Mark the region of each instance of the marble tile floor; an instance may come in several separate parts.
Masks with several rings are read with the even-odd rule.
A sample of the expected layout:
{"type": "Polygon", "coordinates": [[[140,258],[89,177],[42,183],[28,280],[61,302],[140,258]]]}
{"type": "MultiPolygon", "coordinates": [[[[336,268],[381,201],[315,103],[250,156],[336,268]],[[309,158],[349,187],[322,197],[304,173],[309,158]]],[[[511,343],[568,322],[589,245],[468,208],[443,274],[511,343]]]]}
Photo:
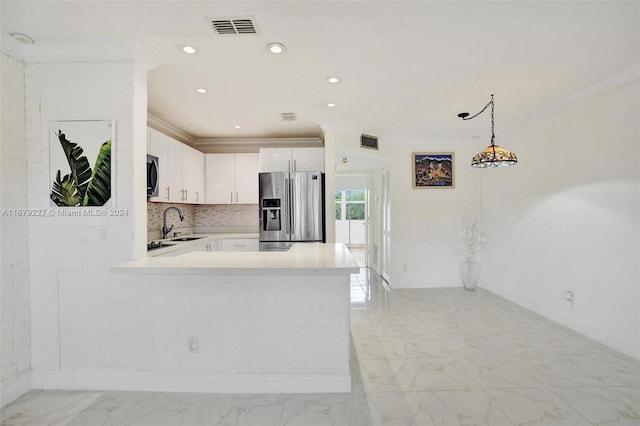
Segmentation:
{"type": "Polygon", "coordinates": [[[461,425],[640,425],[640,363],[481,289],[471,293],[460,288],[385,291],[378,278],[364,269],[351,279],[352,389],[351,394],[257,394],[243,395],[134,392],[30,391],[2,409],[2,425],[118,425],[184,425],[257,425],[354,426],[392,425],[396,426],[461,425]]]}
{"type": "Polygon", "coordinates": [[[351,253],[356,260],[358,264],[358,266],[362,268],[366,268],[367,267],[366,262],[366,256],[365,249],[363,246],[357,245],[359,246],[349,246],[348,248],[351,253]]]}

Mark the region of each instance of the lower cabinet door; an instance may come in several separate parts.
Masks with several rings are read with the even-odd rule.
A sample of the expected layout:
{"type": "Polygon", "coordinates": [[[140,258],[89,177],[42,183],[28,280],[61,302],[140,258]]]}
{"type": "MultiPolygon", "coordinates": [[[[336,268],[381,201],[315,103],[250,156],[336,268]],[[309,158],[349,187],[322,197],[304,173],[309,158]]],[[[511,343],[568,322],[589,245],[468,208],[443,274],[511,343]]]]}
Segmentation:
{"type": "Polygon", "coordinates": [[[222,251],[259,251],[259,243],[258,239],[222,239],[222,251]]]}

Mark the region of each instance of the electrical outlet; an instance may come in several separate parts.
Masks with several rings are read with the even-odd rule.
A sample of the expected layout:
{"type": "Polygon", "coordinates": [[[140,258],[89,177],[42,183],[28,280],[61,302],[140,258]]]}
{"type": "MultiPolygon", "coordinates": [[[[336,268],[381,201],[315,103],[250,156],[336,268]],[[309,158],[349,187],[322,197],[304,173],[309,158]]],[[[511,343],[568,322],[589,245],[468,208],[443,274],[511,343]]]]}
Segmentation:
{"type": "Polygon", "coordinates": [[[572,303],[574,302],[574,295],[573,291],[568,290],[566,291],[565,292],[565,300],[572,303]]]}
{"type": "Polygon", "coordinates": [[[234,211],[234,219],[239,220],[241,215],[240,211],[234,211]]]}
{"type": "Polygon", "coordinates": [[[189,337],[188,340],[188,352],[190,353],[194,353],[194,354],[199,352],[198,338],[196,337],[189,337]]]}

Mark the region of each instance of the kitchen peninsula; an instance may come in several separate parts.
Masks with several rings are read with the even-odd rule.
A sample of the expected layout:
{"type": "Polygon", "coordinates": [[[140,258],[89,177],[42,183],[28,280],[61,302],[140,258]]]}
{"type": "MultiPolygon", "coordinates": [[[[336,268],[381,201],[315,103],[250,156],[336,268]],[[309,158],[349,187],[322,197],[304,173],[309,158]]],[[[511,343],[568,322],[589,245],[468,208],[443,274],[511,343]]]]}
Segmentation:
{"type": "Polygon", "coordinates": [[[351,387],[349,361],[349,292],[350,274],[360,271],[356,262],[343,244],[300,243],[294,245],[288,252],[192,252],[173,257],[145,257],[111,267],[117,278],[147,288],[153,301],[153,371],[166,382],[167,388],[193,392],[264,393],[350,392],[351,387]]]}

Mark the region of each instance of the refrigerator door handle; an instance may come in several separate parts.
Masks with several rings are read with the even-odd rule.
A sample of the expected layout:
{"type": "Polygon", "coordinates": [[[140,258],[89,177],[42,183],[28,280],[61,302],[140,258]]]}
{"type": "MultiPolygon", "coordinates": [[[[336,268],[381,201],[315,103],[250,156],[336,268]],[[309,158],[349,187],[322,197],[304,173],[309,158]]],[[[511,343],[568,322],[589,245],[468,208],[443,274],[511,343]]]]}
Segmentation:
{"type": "Polygon", "coordinates": [[[285,230],[285,234],[289,237],[291,234],[291,208],[290,204],[291,200],[290,185],[290,179],[285,177],[285,203],[284,207],[286,211],[285,230]]]}
{"type": "Polygon", "coordinates": [[[289,189],[290,197],[290,211],[289,216],[290,214],[291,229],[290,233],[295,234],[295,216],[297,205],[296,207],[294,195],[295,193],[294,179],[290,179],[290,185],[289,189]]]}

